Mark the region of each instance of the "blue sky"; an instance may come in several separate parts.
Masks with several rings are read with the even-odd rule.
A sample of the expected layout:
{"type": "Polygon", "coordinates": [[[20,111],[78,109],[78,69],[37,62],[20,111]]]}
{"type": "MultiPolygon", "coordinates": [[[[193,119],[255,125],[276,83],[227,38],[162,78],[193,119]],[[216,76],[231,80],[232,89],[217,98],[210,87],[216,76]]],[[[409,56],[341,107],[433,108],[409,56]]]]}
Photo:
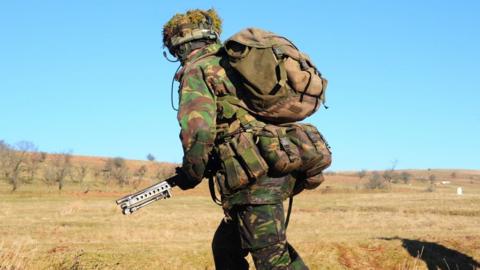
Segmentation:
{"type": "Polygon", "coordinates": [[[333,170],[369,169],[385,169],[398,159],[398,168],[457,168],[480,169],[480,93],[479,89],[480,53],[480,1],[366,1],[247,1],[234,3],[229,1],[0,1],[0,138],[12,143],[22,140],[33,141],[42,151],[55,152],[72,150],[77,155],[118,156],[143,160],[148,153],[153,153],[158,160],[180,162],[182,155],[175,113],[170,106],[170,82],[177,65],[168,62],[162,57],[161,27],[174,14],[192,8],[216,8],[225,22],[222,40],[245,27],[256,26],[287,36],[312,58],[329,82],[327,97],[328,110],[322,110],[307,120],[317,126],[330,142],[334,156],[333,170]]]}

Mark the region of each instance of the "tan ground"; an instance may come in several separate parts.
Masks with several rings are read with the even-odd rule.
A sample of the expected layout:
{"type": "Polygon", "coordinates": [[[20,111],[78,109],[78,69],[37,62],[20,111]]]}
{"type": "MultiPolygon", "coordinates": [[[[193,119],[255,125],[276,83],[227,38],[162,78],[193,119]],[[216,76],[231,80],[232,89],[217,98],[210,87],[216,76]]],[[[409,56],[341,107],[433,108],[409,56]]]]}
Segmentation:
{"type": "MultiPolygon", "coordinates": [[[[3,182],[0,186],[0,269],[213,269],[213,262],[210,251],[210,240],[222,216],[221,209],[211,202],[206,185],[189,192],[174,191],[174,198],[158,202],[130,216],[123,216],[113,201],[131,191],[132,187],[116,188],[94,185],[84,194],[85,185],[68,185],[60,194],[55,188],[38,185],[22,186],[18,192],[12,193],[3,182]]],[[[435,173],[438,183],[444,179],[452,182],[446,185],[438,184],[434,192],[426,192],[428,183],[414,180],[412,184],[395,184],[387,191],[368,192],[363,189],[363,184],[368,176],[361,180],[352,173],[330,175],[320,189],[303,193],[295,199],[288,235],[289,240],[312,269],[474,269],[467,264],[480,266],[480,171],[457,171],[456,178],[450,179],[452,170],[434,170],[430,171],[412,171],[418,179],[435,173]],[[456,188],[461,185],[464,189],[464,196],[456,196],[456,188]]]]}

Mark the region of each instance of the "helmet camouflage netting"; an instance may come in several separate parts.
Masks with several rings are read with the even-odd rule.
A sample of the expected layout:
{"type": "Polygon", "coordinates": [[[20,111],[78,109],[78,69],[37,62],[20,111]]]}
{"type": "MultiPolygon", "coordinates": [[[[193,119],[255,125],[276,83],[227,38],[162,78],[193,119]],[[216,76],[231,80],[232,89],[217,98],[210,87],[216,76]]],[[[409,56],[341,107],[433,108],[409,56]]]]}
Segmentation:
{"type": "Polygon", "coordinates": [[[192,9],[183,14],[180,13],[173,16],[163,27],[163,44],[170,50],[174,47],[187,42],[198,39],[217,39],[221,32],[221,20],[217,13],[214,9],[203,10],[197,9],[192,9]]]}

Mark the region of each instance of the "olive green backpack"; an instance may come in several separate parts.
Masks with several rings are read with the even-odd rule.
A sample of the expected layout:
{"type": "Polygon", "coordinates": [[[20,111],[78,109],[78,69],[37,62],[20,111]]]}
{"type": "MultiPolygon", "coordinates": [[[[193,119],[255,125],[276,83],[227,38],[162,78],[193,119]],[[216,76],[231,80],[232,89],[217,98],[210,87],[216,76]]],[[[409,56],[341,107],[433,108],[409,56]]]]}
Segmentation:
{"type": "Polygon", "coordinates": [[[240,76],[240,90],[237,95],[246,105],[246,109],[267,122],[276,123],[287,123],[300,121],[317,111],[321,104],[324,104],[327,80],[323,78],[307,55],[299,51],[295,45],[287,39],[274,33],[255,28],[247,28],[234,35],[225,41],[224,48],[228,55],[229,64],[240,76]]]}

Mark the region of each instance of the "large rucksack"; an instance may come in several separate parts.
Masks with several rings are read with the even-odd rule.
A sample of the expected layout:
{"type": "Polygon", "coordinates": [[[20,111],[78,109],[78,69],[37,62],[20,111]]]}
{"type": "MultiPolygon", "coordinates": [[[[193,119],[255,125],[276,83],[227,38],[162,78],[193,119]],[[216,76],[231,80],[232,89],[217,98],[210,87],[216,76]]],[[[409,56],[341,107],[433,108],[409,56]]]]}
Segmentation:
{"type": "Polygon", "coordinates": [[[247,28],[234,35],[225,41],[224,47],[227,52],[230,66],[240,75],[240,90],[237,95],[246,105],[249,111],[267,122],[276,123],[286,123],[300,121],[317,111],[320,105],[324,103],[327,80],[323,78],[307,55],[299,51],[295,45],[286,38],[267,31],[255,28],[247,28]]]}

